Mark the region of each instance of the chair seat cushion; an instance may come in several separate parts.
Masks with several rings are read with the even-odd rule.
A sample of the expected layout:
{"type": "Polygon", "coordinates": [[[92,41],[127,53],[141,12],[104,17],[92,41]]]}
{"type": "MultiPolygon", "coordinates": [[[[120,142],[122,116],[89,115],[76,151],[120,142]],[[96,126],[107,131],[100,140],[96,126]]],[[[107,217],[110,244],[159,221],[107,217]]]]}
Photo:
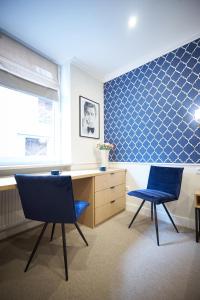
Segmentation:
{"type": "Polygon", "coordinates": [[[129,197],[130,196],[134,196],[138,198],[140,198],[147,201],[154,202],[157,204],[158,204],[171,201],[176,200],[176,196],[172,194],[164,192],[159,190],[147,189],[142,189],[140,190],[136,190],[128,192],[129,197]]]}
{"type": "Polygon", "coordinates": [[[76,218],[79,219],[79,218],[84,211],[89,205],[89,202],[84,200],[76,200],[74,201],[75,205],[76,218]]]}

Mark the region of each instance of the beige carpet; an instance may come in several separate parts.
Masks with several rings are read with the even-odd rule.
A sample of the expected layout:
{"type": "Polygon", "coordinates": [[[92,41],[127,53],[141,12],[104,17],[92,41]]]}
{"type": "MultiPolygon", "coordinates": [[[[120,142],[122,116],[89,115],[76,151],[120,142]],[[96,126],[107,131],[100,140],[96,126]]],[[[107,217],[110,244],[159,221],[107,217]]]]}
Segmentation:
{"type": "Polygon", "coordinates": [[[30,268],[27,273],[23,272],[29,253],[40,230],[40,227],[5,241],[0,242],[0,300],[42,299],[61,300],[75,299],[86,300],[104,300],[108,299],[119,300],[160,300],[189,299],[193,300],[200,299],[200,244],[196,244],[193,230],[181,229],[181,233],[177,234],[171,225],[160,221],[160,248],[156,244],[154,225],[148,218],[139,216],[132,228],[128,230],[127,226],[131,219],[133,213],[125,212],[99,226],[93,230],[83,226],[82,229],[89,243],[89,247],[85,246],[76,229],[72,226],[66,225],[67,233],[69,281],[64,281],[64,271],[62,245],[60,225],[57,225],[54,242],[49,243],[51,225],[46,233],[30,268]]]}

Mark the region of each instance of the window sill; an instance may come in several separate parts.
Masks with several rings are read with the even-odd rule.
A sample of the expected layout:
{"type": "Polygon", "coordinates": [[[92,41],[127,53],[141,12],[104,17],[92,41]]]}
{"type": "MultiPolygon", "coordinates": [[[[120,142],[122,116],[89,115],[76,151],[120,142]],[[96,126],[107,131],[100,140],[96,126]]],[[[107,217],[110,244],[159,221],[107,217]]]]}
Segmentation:
{"type": "Polygon", "coordinates": [[[6,176],[13,175],[17,173],[28,173],[47,172],[52,170],[53,169],[58,169],[62,171],[66,170],[70,170],[69,169],[71,165],[70,164],[54,163],[50,163],[48,164],[27,165],[20,165],[4,166],[0,166],[0,176],[6,176]]]}

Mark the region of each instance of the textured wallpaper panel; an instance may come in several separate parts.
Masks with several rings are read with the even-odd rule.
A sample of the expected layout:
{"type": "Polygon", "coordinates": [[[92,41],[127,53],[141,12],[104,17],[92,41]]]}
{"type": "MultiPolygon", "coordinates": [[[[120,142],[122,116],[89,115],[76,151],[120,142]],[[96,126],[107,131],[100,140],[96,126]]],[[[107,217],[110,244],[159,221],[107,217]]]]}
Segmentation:
{"type": "Polygon", "coordinates": [[[105,140],[116,145],[115,151],[110,154],[110,161],[129,162],[155,162],[178,163],[200,163],[200,131],[194,118],[194,112],[200,105],[200,39],[198,39],[142,66],[112,80],[104,84],[105,110],[105,140]]]}

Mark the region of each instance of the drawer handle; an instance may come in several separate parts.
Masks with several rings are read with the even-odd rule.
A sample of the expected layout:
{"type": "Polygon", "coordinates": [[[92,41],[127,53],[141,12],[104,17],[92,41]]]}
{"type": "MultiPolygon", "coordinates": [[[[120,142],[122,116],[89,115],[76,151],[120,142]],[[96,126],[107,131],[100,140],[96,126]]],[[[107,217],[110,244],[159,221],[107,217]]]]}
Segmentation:
{"type": "Polygon", "coordinates": [[[111,188],[110,186],[110,189],[114,189],[115,187],[116,186],[112,186],[111,188]]]}
{"type": "Polygon", "coordinates": [[[116,173],[111,173],[109,174],[114,175],[116,173]]]}
{"type": "Polygon", "coordinates": [[[109,202],[112,203],[113,203],[117,200],[113,200],[111,201],[109,202]]]}

